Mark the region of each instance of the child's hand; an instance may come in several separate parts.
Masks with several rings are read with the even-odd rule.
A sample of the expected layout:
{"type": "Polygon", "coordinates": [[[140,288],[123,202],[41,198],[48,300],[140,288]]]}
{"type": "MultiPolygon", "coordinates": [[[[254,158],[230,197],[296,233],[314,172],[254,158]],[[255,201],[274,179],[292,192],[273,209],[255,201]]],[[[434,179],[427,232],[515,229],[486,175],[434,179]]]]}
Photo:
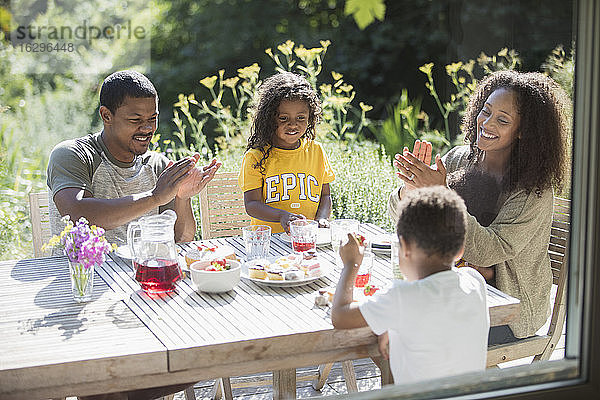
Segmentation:
{"type": "Polygon", "coordinates": [[[379,350],[381,354],[384,359],[389,359],[389,336],[387,331],[381,335],[378,336],[378,344],[379,350]]]}
{"type": "Polygon", "coordinates": [[[291,221],[299,219],[306,219],[305,215],[299,214],[295,214],[287,212],[284,212],[280,218],[280,223],[283,228],[288,235],[290,231],[290,229],[289,225],[291,221]]]}
{"type": "Polygon", "coordinates": [[[329,228],[330,226],[330,225],[329,221],[325,218],[322,218],[318,220],[318,227],[321,228],[329,228]]]}
{"type": "Polygon", "coordinates": [[[351,233],[348,233],[348,242],[340,247],[339,252],[345,268],[347,267],[352,268],[357,268],[362,263],[364,251],[364,246],[361,245],[355,235],[351,233]]]}

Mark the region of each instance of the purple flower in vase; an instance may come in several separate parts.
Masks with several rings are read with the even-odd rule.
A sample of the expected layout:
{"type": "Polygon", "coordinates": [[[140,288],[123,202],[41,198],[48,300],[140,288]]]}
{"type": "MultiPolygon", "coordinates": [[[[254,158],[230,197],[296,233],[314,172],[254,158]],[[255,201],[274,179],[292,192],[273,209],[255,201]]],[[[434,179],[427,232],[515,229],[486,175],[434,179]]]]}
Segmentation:
{"type": "Polygon", "coordinates": [[[89,225],[88,221],[82,216],[74,225],[67,216],[62,220],[67,224],[60,236],[55,236],[49,241],[48,246],[61,246],[71,262],[79,263],[87,269],[95,265],[98,265],[104,262],[105,254],[111,251],[114,248],[104,239],[105,229],[98,227],[89,225]]]}

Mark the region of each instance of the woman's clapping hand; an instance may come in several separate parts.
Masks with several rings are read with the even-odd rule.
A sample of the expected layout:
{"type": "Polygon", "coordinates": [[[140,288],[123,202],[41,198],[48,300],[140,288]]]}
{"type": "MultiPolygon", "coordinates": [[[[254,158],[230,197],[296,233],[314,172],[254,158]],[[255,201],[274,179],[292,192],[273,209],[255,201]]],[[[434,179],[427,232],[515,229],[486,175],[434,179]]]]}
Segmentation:
{"type": "Polygon", "coordinates": [[[393,163],[398,170],[396,174],[405,182],[406,191],[416,188],[438,185],[446,186],[446,170],[439,154],[435,155],[435,166],[430,166],[431,160],[432,147],[431,143],[424,141],[416,140],[412,154],[406,146],[401,154],[396,154],[393,163]]]}

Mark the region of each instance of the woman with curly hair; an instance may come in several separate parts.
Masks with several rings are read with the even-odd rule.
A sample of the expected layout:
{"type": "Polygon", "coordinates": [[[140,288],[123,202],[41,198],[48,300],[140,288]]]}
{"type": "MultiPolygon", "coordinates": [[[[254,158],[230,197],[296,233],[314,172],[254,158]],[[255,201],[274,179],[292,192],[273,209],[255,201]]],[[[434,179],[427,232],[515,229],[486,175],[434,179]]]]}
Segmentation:
{"type": "Polygon", "coordinates": [[[282,72],[268,78],[259,88],[253,112],[253,119],[246,152],[243,158],[238,181],[243,192],[246,211],[251,217],[251,223],[271,226],[273,233],[285,231],[289,231],[289,224],[292,220],[306,218],[317,220],[321,226],[327,226],[332,204],[329,185],[335,177],[321,144],[315,142],[315,125],[319,122],[321,115],[321,106],[318,96],[306,79],[290,72],[282,72]]]}
{"type": "Polygon", "coordinates": [[[550,313],[550,294],[552,279],[548,249],[553,209],[553,187],[560,184],[565,171],[568,104],[567,94],[552,79],[540,73],[524,73],[513,71],[499,71],[483,79],[470,99],[463,121],[462,127],[467,145],[455,147],[442,158],[437,154],[434,167],[423,162],[427,157],[412,154],[405,149],[404,154],[395,156],[394,164],[398,170],[397,174],[403,182],[390,196],[389,211],[393,219],[398,215],[397,206],[404,191],[417,187],[436,185],[446,185],[458,192],[464,199],[469,213],[463,260],[469,265],[479,270],[490,283],[521,301],[520,318],[508,326],[491,328],[489,343],[504,343],[531,336],[545,323],[550,313]]]}

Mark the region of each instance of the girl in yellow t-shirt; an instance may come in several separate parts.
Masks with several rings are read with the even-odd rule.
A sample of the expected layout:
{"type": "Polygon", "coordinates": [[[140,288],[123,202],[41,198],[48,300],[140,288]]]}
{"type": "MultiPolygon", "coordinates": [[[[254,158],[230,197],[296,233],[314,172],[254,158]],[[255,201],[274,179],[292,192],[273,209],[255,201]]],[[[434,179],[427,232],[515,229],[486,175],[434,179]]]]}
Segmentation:
{"type": "Polygon", "coordinates": [[[290,221],[302,218],[318,220],[320,226],[327,226],[332,206],[329,184],[335,177],[321,144],[314,141],[315,135],[315,126],[321,116],[321,106],[318,96],[304,77],[288,72],[282,72],[268,78],[259,88],[257,102],[254,107],[252,127],[238,180],[243,193],[246,211],[251,216],[252,224],[262,224],[271,226],[273,233],[288,231],[290,221]]]}

